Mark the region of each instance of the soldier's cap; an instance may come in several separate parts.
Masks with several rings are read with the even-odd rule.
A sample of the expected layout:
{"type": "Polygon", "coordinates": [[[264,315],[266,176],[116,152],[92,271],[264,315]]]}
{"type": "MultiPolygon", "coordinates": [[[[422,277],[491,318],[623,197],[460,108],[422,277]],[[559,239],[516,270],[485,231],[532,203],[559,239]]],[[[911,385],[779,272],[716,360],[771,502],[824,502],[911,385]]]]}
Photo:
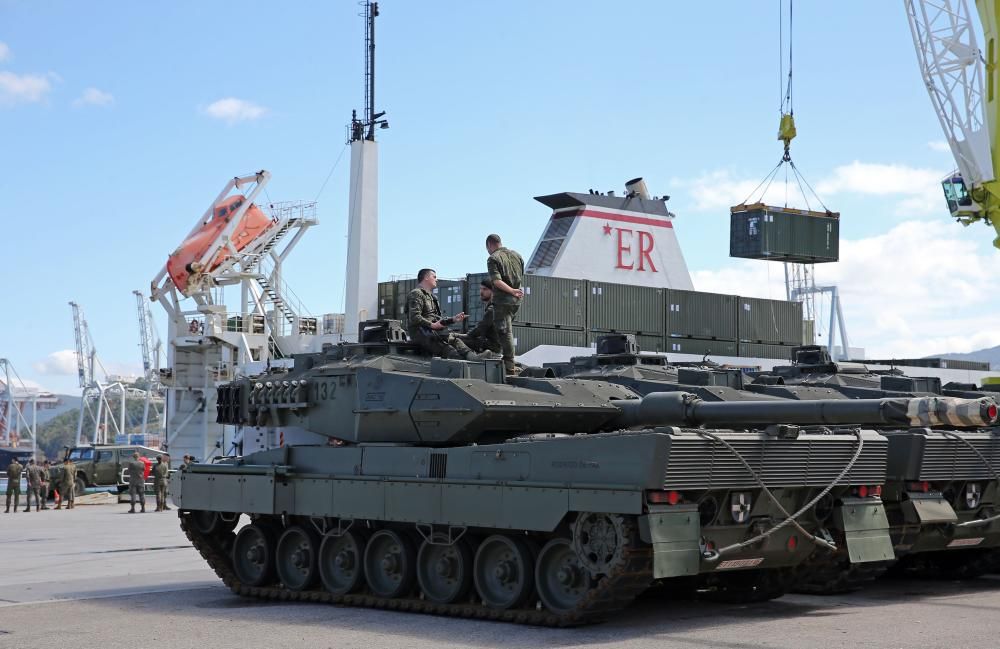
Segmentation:
{"type": "Polygon", "coordinates": [[[493,285],[492,280],[488,279],[484,279],[482,280],[481,281],[481,286],[487,288],[491,290],[493,290],[493,285]]]}

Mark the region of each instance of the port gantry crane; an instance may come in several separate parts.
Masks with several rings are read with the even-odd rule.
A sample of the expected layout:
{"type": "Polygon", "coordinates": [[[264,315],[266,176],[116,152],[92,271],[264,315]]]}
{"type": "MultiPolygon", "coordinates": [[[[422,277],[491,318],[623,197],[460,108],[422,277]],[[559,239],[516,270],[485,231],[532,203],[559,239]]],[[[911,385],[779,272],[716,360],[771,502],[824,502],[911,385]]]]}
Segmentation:
{"type": "Polygon", "coordinates": [[[107,373],[97,356],[96,349],[82,307],[71,300],[70,304],[73,313],[79,383],[82,392],[75,444],[80,445],[83,438],[84,422],[88,414],[94,425],[89,439],[92,444],[108,443],[109,426],[116,435],[126,435],[126,399],[131,398],[142,398],[143,392],[118,381],[110,382],[102,382],[97,379],[95,370],[98,366],[107,378],[107,373]],[[113,417],[109,396],[116,396],[120,398],[118,420],[113,417]]]}
{"type": "Polygon", "coordinates": [[[154,323],[145,297],[141,291],[135,290],[133,294],[135,298],[145,385],[145,392],[143,414],[141,428],[142,436],[146,435],[151,405],[157,420],[157,433],[162,436],[164,428],[163,415],[158,405],[164,402],[164,389],[160,377],[160,361],[162,353],[162,344],[156,331],[154,323]]]}
{"type": "Polygon", "coordinates": [[[985,59],[978,45],[975,26],[966,0],[903,0],[923,79],[958,168],[941,182],[951,215],[965,226],[980,221],[993,226],[997,234],[992,244],[1000,249],[1000,183],[995,174],[1000,165],[1000,144],[997,140],[997,125],[1000,108],[1000,71],[997,67],[1000,0],[975,0],[986,43],[985,59]]]}

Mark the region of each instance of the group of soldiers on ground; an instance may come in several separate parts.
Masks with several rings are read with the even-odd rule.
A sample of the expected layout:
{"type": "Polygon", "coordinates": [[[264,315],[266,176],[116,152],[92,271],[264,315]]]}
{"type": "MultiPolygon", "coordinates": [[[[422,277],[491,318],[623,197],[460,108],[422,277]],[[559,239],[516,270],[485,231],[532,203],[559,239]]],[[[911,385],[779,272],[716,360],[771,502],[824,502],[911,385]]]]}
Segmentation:
{"type": "MultiPolygon", "coordinates": [[[[31,512],[32,495],[34,497],[35,511],[46,510],[50,487],[54,493],[56,509],[62,509],[62,501],[66,500],[66,509],[75,509],[76,481],[76,465],[69,457],[61,465],[57,485],[52,482],[51,463],[46,459],[40,466],[33,457],[28,460],[26,468],[15,457],[7,467],[6,513],[11,513],[12,500],[15,514],[19,509],[21,490],[20,484],[22,473],[26,473],[27,491],[25,512],[31,512]]],[[[130,505],[129,513],[137,513],[135,507],[137,500],[140,506],[139,513],[145,513],[145,480],[152,474],[156,500],[156,512],[171,510],[167,503],[167,488],[169,476],[169,455],[157,455],[155,465],[135,450],[131,461],[127,464],[130,505]]],[[[184,455],[185,466],[194,460],[193,456],[184,455]]]]}
{"type": "Polygon", "coordinates": [[[420,269],[417,277],[418,285],[407,297],[408,333],[412,339],[433,355],[448,358],[461,358],[472,361],[493,358],[497,352],[502,355],[505,372],[509,375],[517,375],[512,324],[524,295],[521,287],[524,271],[523,259],[518,253],[503,246],[499,234],[490,234],[486,239],[488,278],[481,281],[480,298],[486,305],[483,318],[472,331],[466,334],[457,334],[447,329],[449,325],[463,321],[467,317],[464,312],[448,318],[442,317],[440,305],[433,292],[437,285],[436,271],[429,268],[420,269]]]}

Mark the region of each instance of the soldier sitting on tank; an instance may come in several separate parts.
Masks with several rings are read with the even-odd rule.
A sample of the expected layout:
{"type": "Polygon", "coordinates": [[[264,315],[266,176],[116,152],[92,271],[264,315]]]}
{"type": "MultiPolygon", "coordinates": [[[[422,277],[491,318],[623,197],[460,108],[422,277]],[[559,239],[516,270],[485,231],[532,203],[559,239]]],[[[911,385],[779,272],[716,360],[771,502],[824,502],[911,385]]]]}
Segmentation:
{"type": "Polygon", "coordinates": [[[408,332],[411,339],[433,355],[448,358],[460,358],[470,360],[477,360],[481,358],[460,340],[448,329],[449,325],[463,321],[467,315],[463,312],[449,318],[442,318],[439,302],[432,292],[437,285],[436,273],[433,269],[425,268],[419,271],[417,279],[419,285],[407,295],[406,309],[408,321],[408,332]]]}
{"type": "Polygon", "coordinates": [[[494,323],[493,288],[492,281],[488,278],[482,280],[479,289],[480,299],[485,305],[483,316],[480,322],[470,331],[466,334],[457,334],[458,338],[474,351],[481,352],[488,350],[498,355],[502,351],[499,333],[494,323]]]}

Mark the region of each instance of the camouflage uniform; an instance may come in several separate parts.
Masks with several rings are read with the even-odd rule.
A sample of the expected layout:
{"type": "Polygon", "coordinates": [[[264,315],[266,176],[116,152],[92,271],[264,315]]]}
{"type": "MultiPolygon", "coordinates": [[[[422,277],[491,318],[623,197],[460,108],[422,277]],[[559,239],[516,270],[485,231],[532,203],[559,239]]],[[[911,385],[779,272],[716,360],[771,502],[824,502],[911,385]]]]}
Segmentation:
{"type": "Polygon", "coordinates": [[[42,500],[41,501],[41,509],[48,509],[47,504],[49,494],[51,479],[51,475],[49,467],[46,465],[41,466],[41,473],[40,492],[42,500]]]}
{"type": "Polygon", "coordinates": [[[16,513],[19,507],[19,500],[21,491],[20,484],[20,478],[24,467],[15,459],[11,460],[6,472],[8,480],[6,494],[6,513],[10,513],[12,496],[14,496],[14,512],[16,513]]]}
{"type": "Polygon", "coordinates": [[[132,461],[128,463],[129,477],[129,481],[130,513],[135,513],[135,505],[137,498],[141,507],[141,512],[145,513],[144,482],[145,463],[135,456],[132,461]]]}
{"type": "Polygon", "coordinates": [[[485,308],[483,318],[471,331],[461,337],[467,346],[476,352],[482,352],[488,350],[495,353],[500,353],[502,349],[500,336],[494,321],[494,306],[491,301],[485,308]]]}
{"type": "Polygon", "coordinates": [[[55,509],[60,509],[62,505],[62,501],[65,500],[67,509],[71,509],[75,507],[76,478],[76,470],[75,463],[71,460],[67,459],[62,465],[61,484],[61,500],[55,509]]]}
{"type": "MultiPolygon", "coordinates": [[[[522,299],[495,288],[493,294],[494,315],[493,319],[500,341],[505,369],[509,373],[513,371],[515,366],[515,352],[512,325],[522,299]]],[[[521,289],[524,270],[523,260],[517,252],[501,246],[489,256],[487,263],[488,274],[493,281],[501,280],[513,289],[521,289]]]]}
{"type": "Polygon", "coordinates": [[[153,468],[154,483],[156,495],[157,507],[156,511],[165,511],[170,509],[167,505],[167,488],[169,473],[169,466],[167,462],[163,461],[161,457],[153,468]]]}
{"type": "Polygon", "coordinates": [[[446,326],[454,323],[453,318],[442,318],[439,302],[433,294],[419,287],[412,290],[407,296],[408,331],[410,338],[425,348],[433,355],[448,358],[468,358],[474,354],[454,333],[446,329],[435,331],[430,328],[433,323],[439,322],[446,326]]]}
{"type": "Polygon", "coordinates": [[[27,476],[27,483],[26,506],[25,512],[30,511],[32,496],[34,496],[36,507],[36,511],[40,511],[42,502],[41,491],[41,487],[42,469],[38,466],[34,460],[30,460],[26,470],[27,476]]]}

